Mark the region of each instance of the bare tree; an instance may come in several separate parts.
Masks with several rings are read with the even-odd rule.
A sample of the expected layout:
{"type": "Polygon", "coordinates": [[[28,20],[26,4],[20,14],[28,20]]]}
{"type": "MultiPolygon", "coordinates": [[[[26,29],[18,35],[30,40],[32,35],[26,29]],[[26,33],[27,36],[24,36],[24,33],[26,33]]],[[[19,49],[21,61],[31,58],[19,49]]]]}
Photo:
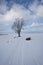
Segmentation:
{"type": "Polygon", "coordinates": [[[16,18],[13,24],[12,29],[16,31],[15,32],[19,35],[17,36],[20,37],[20,33],[23,25],[23,20],[24,22],[23,18],[16,18]]]}

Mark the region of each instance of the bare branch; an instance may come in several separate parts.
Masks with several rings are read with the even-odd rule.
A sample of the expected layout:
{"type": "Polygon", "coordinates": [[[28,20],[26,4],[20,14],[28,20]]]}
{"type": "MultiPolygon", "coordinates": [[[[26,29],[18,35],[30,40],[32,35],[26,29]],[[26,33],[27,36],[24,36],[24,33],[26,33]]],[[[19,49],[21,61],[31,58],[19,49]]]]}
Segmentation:
{"type": "Polygon", "coordinates": [[[24,21],[23,18],[16,18],[14,24],[13,22],[12,30],[13,28],[20,38],[20,34],[23,24],[24,21]]]}

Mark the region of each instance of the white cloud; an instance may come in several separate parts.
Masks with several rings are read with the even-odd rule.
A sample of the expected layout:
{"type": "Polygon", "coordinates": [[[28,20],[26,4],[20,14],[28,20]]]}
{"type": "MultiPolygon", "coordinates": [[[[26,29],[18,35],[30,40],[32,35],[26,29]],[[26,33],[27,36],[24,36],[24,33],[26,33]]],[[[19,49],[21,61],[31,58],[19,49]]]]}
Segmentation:
{"type": "Polygon", "coordinates": [[[43,0],[41,0],[41,3],[43,3],[43,0]]]}
{"type": "Polygon", "coordinates": [[[23,17],[24,18],[24,20],[31,20],[32,22],[35,21],[36,19],[40,19],[42,17],[43,18],[43,5],[40,4],[39,6],[37,1],[34,2],[34,3],[31,4],[27,10],[25,7],[19,4],[14,4],[10,10],[8,10],[8,8],[4,0],[3,0],[4,2],[3,4],[0,4],[0,12],[4,13],[4,14],[0,14],[0,23],[11,23],[11,22],[14,22],[15,18],[17,18],[17,17],[23,17]],[[31,9],[29,10],[29,9],[31,9]],[[30,10],[32,10],[30,11],[30,10]],[[32,12],[31,12],[32,11],[32,12]],[[32,13],[32,14],[31,14],[32,13]]]}
{"type": "Polygon", "coordinates": [[[3,15],[0,14],[0,21],[2,22],[6,22],[4,23],[8,22],[12,22],[16,19],[14,18],[20,17],[25,18],[23,19],[27,20],[31,18],[30,13],[31,12],[24,7],[18,4],[14,4],[11,9],[11,10],[8,11],[3,15]]]}
{"type": "Polygon", "coordinates": [[[34,13],[33,18],[33,20],[35,20],[39,18],[39,20],[42,16],[43,19],[43,5],[41,4],[37,4],[40,3],[36,0],[37,1],[33,1],[35,2],[29,6],[29,9],[34,13]]]}
{"type": "Polygon", "coordinates": [[[2,14],[6,13],[7,9],[8,9],[6,0],[1,0],[0,3],[0,13],[2,14]]]}
{"type": "Polygon", "coordinates": [[[39,32],[43,31],[43,24],[42,23],[38,23],[34,22],[30,25],[28,25],[23,27],[23,31],[28,33],[29,32],[35,32],[35,31],[39,32]]]}
{"type": "Polygon", "coordinates": [[[43,6],[41,5],[39,5],[37,11],[37,16],[39,17],[43,17],[43,6]]]}
{"type": "Polygon", "coordinates": [[[43,24],[41,23],[37,23],[33,22],[31,25],[31,27],[42,26],[43,26],[43,24]]]}
{"type": "Polygon", "coordinates": [[[31,26],[33,27],[34,26],[38,26],[38,23],[33,22],[31,26]]]}

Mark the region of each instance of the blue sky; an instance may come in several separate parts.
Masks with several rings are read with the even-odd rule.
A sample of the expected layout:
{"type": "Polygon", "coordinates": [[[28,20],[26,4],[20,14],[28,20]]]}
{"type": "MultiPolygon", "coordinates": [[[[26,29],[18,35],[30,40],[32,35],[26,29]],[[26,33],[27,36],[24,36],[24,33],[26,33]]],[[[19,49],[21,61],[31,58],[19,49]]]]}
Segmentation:
{"type": "Polygon", "coordinates": [[[18,18],[22,17],[24,19],[25,23],[25,25],[24,30],[26,31],[30,30],[28,31],[43,31],[43,0],[0,0],[0,33],[3,33],[3,31],[6,32],[4,31],[9,32],[11,32],[11,30],[12,32],[11,27],[16,17],[17,18],[20,17],[18,18]]]}

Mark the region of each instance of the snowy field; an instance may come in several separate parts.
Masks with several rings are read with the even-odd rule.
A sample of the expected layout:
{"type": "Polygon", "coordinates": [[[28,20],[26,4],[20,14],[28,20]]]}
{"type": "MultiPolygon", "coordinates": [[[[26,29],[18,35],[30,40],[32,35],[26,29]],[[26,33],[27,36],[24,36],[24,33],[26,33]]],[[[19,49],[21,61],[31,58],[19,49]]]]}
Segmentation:
{"type": "Polygon", "coordinates": [[[0,35],[0,65],[43,65],[43,33],[33,33],[35,34],[32,33],[30,34],[25,34],[18,38],[17,36],[12,34],[4,35],[0,35]],[[30,41],[26,41],[26,39],[25,41],[26,37],[31,37],[31,40],[30,41]]]}

